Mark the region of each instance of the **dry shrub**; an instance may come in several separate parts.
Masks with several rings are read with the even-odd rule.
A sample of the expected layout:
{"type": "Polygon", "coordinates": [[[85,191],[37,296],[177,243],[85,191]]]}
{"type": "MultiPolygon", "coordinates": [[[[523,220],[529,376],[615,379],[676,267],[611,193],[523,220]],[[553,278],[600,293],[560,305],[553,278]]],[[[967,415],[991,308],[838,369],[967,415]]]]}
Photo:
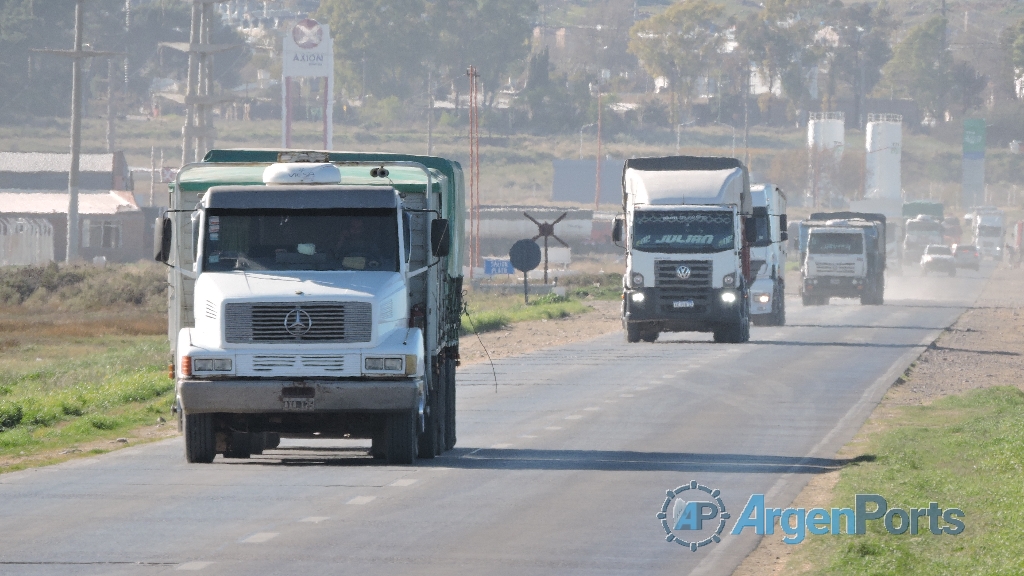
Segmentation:
{"type": "Polygon", "coordinates": [[[166,269],[154,263],[114,264],[102,268],[85,265],[62,266],[52,262],[45,266],[19,266],[0,269],[0,304],[38,309],[42,308],[78,311],[130,308],[157,312],[166,310],[166,269]]]}

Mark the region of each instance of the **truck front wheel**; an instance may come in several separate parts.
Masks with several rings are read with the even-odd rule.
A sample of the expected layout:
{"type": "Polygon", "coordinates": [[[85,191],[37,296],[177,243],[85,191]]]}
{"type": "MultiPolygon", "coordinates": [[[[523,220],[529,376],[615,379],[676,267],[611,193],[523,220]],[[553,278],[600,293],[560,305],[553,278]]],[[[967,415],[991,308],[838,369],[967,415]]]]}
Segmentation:
{"type": "Polygon", "coordinates": [[[388,414],[386,428],[386,457],[388,464],[408,465],[413,463],[417,454],[417,430],[418,414],[414,409],[388,414]]]}
{"type": "Polygon", "coordinates": [[[443,397],[443,375],[434,375],[439,381],[435,389],[428,398],[425,420],[425,429],[418,437],[418,453],[421,458],[432,458],[442,453],[444,449],[444,427],[446,416],[443,397]]]}
{"type": "Polygon", "coordinates": [[[626,322],[626,339],[627,343],[636,343],[642,340],[645,332],[638,323],[626,322]]]}
{"type": "Polygon", "coordinates": [[[186,461],[190,463],[210,463],[214,460],[216,453],[216,441],[212,414],[184,414],[183,420],[186,461]]]}

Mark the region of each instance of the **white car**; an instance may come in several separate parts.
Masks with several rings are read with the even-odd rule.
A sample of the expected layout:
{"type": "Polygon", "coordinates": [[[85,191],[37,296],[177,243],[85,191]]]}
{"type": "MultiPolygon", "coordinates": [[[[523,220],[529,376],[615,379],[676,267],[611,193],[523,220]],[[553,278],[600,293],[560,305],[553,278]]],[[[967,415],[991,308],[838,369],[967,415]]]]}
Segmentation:
{"type": "Polygon", "coordinates": [[[920,261],[922,275],[926,275],[930,272],[935,271],[944,271],[950,276],[956,276],[956,262],[950,247],[943,245],[934,245],[927,245],[920,261]]]}

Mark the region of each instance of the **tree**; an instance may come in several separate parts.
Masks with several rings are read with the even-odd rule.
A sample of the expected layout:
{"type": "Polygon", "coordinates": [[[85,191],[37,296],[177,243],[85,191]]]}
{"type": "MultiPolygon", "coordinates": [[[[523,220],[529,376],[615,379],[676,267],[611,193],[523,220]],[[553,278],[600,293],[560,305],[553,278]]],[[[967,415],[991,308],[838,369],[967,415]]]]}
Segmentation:
{"type": "Polygon", "coordinates": [[[988,78],[983,74],[978,73],[973,66],[964,61],[955,61],[952,66],[950,73],[951,84],[950,89],[951,100],[959,104],[961,115],[965,117],[969,111],[983,103],[982,93],[988,84],[988,78]]]}
{"type": "Polygon", "coordinates": [[[839,9],[836,17],[838,40],[830,73],[836,75],[836,79],[845,82],[851,87],[854,98],[854,117],[859,124],[862,120],[863,99],[875,86],[882,77],[881,69],[893,56],[890,39],[897,25],[889,9],[884,3],[875,6],[865,3],[847,6],[839,9]]]}
{"type": "Polygon", "coordinates": [[[428,5],[428,22],[435,39],[430,53],[434,68],[456,85],[465,85],[465,70],[471,65],[476,67],[483,85],[485,106],[493,106],[495,94],[503,87],[506,74],[514,63],[523,61],[530,53],[530,41],[537,5],[535,1],[505,0],[436,0],[428,5]]]}
{"type": "Polygon", "coordinates": [[[1000,41],[1004,54],[1005,66],[999,84],[1006,92],[1013,94],[1015,98],[1021,98],[1016,86],[1018,77],[1024,72],[1024,18],[1002,30],[1000,41]]]}
{"type": "Polygon", "coordinates": [[[672,97],[672,123],[679,121],[676,111],[677,100],[682,99],[685,106],[689,106],[691,92],[699,77],[705,76],[722,61],[721,48],[725,41],[722,28],[724,7],[706,0],[685,0],[676,3],[660,14],[636,24],[630,30],[630,52],[638,57],[646,71],[652,76],[663,76],[668,78],[672,97]]]}
{"type": "Polygon", "coordinates": [[[422,67],[430,41],[431,30],[425,21],[426,6],[423,0],[322,0],[316,17],[329,24],[335,45],[336,69],[341,80],[353,92],[361,95],[372,94],[381,98],[391,95],[408,97],[415,80],[426,76],[422,67]]]}
{"type": "Polygon", "coordinates": [[[883,68],[884,81],[897,92],[912,97],[922,109],[927,111],[936,119],[944,118],[946,100],[951,82],[952,59],[944,44],[947,20],[940,16],[936,16],[910,30],[905,39],[896,45],[892,59],[883,68]]]}

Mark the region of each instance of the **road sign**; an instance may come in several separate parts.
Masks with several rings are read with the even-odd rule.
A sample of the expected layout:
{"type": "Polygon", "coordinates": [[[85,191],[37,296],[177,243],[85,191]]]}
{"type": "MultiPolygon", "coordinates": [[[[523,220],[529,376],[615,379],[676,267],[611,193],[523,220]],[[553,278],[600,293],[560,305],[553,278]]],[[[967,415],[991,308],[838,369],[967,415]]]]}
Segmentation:
{"type": "Polygon", "coordinates": [[[509,251],[509,255],[512,266],[516,269],[525,272],[535,269],[541,263],[541,251],[539,246],[533,240],[525,239],[516,242],[509,251]]]}
{"type": "Polygon", "coordinates": [[[510,275],[514,274],[514,268],[510,260],[506,259],[490,258],[486,258],[484,262],[484,269],[485,275],[510,275]]]}

